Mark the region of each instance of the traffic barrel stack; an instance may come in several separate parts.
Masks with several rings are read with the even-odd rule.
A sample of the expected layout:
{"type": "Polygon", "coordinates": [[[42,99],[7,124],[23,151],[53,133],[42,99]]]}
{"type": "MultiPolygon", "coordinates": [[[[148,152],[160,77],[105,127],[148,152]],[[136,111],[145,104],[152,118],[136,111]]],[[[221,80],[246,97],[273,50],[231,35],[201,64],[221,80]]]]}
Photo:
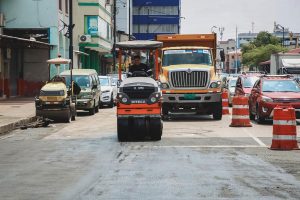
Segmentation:
{"type": "Polygon", "coordinates": [[[230,114],[229,109],[228,94],[227,90],[224,90],[222,93],[222,113],[223,115],[227,115],[230,114]]]}
{"type": "Polygon", "coordinates": [[[297,141],[297,126],[296,122],[295,109],[292,107],[288,107],[288,108],[280,106],[278,106],[274,108],[273,122],[273,135],[272,144],[270,149],[275,150],[288,150],[299,149],[297,141]]]}
{"type": "Polygon", "coordinates": [[[252,127],[249,116],[249,112],[248,97],[242,96],[234,96],[232,102],[232,122],[230,125],[230,127],[252,127]]]}

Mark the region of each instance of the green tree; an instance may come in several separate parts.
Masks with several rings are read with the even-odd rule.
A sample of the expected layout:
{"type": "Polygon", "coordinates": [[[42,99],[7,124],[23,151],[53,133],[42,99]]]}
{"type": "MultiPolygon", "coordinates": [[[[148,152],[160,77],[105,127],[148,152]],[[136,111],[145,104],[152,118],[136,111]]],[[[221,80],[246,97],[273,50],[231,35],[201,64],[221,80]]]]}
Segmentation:
{"type": "Polygon", "coordinates": [[[280,52],[284,52],[288,49],[281,47],[279,39],[267,32],[260,32],[255,40],[247,44],[242,46],[241,51],[242,49],[242,63],[245,65],[252,67],[252,66],[256,66],[261,62],[266,61],[270,59],[271,54],[280,52]]]}

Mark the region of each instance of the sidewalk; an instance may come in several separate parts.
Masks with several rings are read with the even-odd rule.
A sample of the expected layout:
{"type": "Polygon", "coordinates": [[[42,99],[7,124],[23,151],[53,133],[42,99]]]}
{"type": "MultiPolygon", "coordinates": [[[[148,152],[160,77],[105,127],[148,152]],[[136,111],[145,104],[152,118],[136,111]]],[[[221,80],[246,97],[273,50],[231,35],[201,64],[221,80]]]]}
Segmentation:
{"type": "Polygon", "coordinates": [[[35,120],[35,106],[34,99],[35,98],[32,97],[28,98],[12,98],[4,100],[0,100],[0,135],[8,132],[11,131],[17,127],[31,122],[35,120]]]}

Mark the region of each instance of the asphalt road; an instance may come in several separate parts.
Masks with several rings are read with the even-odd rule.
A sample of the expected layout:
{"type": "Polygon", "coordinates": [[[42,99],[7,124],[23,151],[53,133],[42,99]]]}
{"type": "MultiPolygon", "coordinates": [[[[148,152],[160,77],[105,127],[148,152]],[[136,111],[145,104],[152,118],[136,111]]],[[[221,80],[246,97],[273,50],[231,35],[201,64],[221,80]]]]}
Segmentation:
{"type": "Polygon", "coordinates": [[[300,199],[300,151],[273,151],[268,149],[271,143],[272,131],[272,123],[267,123],[261,126],[254,123],[252,128],[229,128],[230,116],[225,116],[222,121],[214,121],[209,116],[195,117],[181,116],[164,122],[163,139],[157,143],[152,141],[119,143],[116,136],[116,118],[114,109],[104,109],[94,116],[89,116],[82,112],[75,122],[68,124],[53,124],[47,128],[20,130],[15,131],[7,135],[0,137],[0,200],[38,200],[42,199],[83,200],[100,199],[111,200],[128,199],[132,200],[149,199],[245,199],[300,199]]]}

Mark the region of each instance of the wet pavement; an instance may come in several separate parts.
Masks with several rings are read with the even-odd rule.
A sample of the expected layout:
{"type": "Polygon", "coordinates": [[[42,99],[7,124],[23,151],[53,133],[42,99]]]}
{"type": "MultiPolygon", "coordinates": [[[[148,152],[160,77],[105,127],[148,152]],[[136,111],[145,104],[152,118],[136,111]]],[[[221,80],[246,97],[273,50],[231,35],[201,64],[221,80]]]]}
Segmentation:
{"type": "Polygon", "coordinates": [[[254,123],[252,128],[229,128],[231,117],[225,116],[222,121],[214,121],[207,116],[195,117],[184,116],[165,121],[162,140],[158,142],[147,141],[118,143],[117,139],[115,109],[102,109],[98,114],[91,116],[84,112],[80,113],[76,121],[69,124],[58,123],[52,124],[47,128],[20,130],[15,131],[7,135],[0,137],[0,199],[31,199],[76,199],[80,200],[95,199],[183,199],[300,199],[300,151],[272,151],[267,148],[271,145],[272,134],[272,123],[267,123],[261,126],[254,123]]]}

